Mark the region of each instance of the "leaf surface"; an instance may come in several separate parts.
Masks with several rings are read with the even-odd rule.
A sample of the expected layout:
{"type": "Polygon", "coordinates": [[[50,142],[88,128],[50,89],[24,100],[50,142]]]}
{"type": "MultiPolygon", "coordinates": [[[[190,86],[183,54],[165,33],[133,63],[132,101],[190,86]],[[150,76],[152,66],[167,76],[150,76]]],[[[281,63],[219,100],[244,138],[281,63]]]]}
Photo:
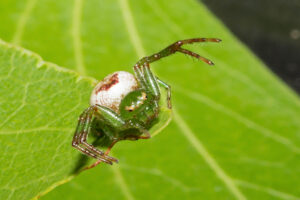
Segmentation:
{"type": "Polygon", "coordinates": [[[1,96],[0,105],[1,109],[0,138],[1,155],[0,166],[1,170],[0,179],[0,199],[28,199],[49,187],[52,184],[64,178],[73,171],[76,166],[75,160],[79,159],[79,155],[70,148],[70,139],[74,131],[74,125],[76,125],[77,117],[74,113],[80,113],[84,108],[88,100],[89,92],[92,87],[93,79],[81,78],[76,73],[45,62],[38,56],[26,50],[15,47],[0,41],[0,92],[1,96]]]}
{"type": "MultiPolygon", "coordinates": [[[[280,81],[219,22],[211,14],[202,4],[193,0],[181,1],[132,1],[126,0],[54,1],[48,0],[38,1],[4,1],[0,3],[0,9],[8,8],[0,14],[6,25],[0,27],[0,36],[6,40],[23,46],[38,53],[47,60],[96,78],[101,79],[111,72],[122,70],[130,71],[135,62],[140,58],[160,50],[176,40],[195,37],[218,37],[224,41],[220,44],[204,44],[187,47],[214,61],[216,66],[212,68],[178,54],[153,64],[152,66],[157,76],[171,84],[173,91],[174,118],[172,123],[152,140],[135,142],[124,142],[113,149],[113,155],[119,158],[120,164],[112,166],[103,165],[81,174],[70,182],[47,194],[43,199],[207,199],[299,199],[300,135],[300,105],[298,97],[280,81]]],[[[60,139],[61,143],[51,150],[41,145],[39,150],[47,154],[47,157],[55,157],[51,166],[69,163],[61,172],[62,177],[68,177],[67,171],[75,164],[76,159],[67,153],[72,151],[68,145],[71,140],[71,132],[60,134],[54,131],[46,133],[50,139],[39,133],[17,134],[29,139],[30,134],[40,138],[41,143],[60,139]],[[64,146],[64,150],[58,149],[64,146]]],[[[83,99],[59,99],[69,102],[67,110],[77,105],[81,105],[76,112],[80,114],[89,96],[86,86],[73,93],[83,99]]],[[[48,186],[48,190],[41,189],[40,183],[31,190],[21,191],[29,196],[37,196],[41,192],[50,190],[61,183],[62,179],[55,177],[56,182],[40,178],[48,186]]],[[[63,116],[66,124],[59,124],[59,128],[73,128],[77,117],[75,111],[63,116]]],[[[49,176],[48,171],[41,167],[30,171],[41,173],[40,177],[49,176]]],[[[33,123],[40,121],[47,124],[44,116],[36,118],[33,123]]],[[[18,179],[20,186],[30,178],[27,173],[26,179],[18,179]]],[[[75,81],[67,87],[74,88],[76,84],[87,84],[75,81]]],[[[21,102],[9,111],[15,111],[23,100],[16,98],[21,102]]],[[[12,160],[4,157],[6,163],[12,160]]],[[[12,188],[18,183],[12,181],[12,188]]],[[[51,95],[47,89],[46,95],[51,95]]]]}
{"type": "MultiPolygon", "coordinates": [[[[54,185],[70,180],[83,166],[88,164],[88,162],[84,162],[86,158],[77,151],[71,147],[71,141],[76,125],[78,116],[87,106],[89,94],[96,82],[94,79],[81,77],[75,72],[61,68],[51,63],[44,62],[39,56],[27,50],[19,48],[4,42],[0,41],[0,84],[3,86],[0,91],[1,97],[1,114],[2,120],[0,126],[0,137],[1,155],[2,153],[0,168],[2,169],[1,180],[1,199],[27,199],[34,196],[31,194],[38,194],[42,191],[46,191],[54,185]]],[[[169,122],[171,118],[171,111],[166,107],[166,103],[162,103],[161,112],[158,123],[154,124],[149,131],[153,136],[159,133],[169,122]]]]}

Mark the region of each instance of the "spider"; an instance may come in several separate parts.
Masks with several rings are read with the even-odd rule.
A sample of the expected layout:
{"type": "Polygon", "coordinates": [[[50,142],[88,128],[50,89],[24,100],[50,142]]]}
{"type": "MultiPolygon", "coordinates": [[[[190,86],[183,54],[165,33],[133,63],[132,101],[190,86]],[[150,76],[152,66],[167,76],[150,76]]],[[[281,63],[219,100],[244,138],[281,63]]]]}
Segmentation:
{"type": "Polygon", "coordinates": [[[79,118],[77,128],[73,137],[72,146],[88,156],[99,160],[88,168],[94,167],[101,162],[110,164],[119,160],[108,155],[112,147],[120,140],[128,140],[149,139],[151,136],[148,130],[149,125],[158,117],[160,111],[159,102],[161,96],[159,85],[167,90],[167,105],[170,110],[172,108],[171,101],[171,87],[166,83],[158,78],[151,72],[149,64],[151,63],[178,52],[188,55],[203,61],[212,66],[213,62],[189,50],[182,48],[183,45],[201,42],[219,42],[222,40],[215,38],[194,38],[192,39],[180,40],[172,44],[159,52],[141,59],[133,66],[135,76],[128,72],[123,71],[115,72],[109,75],[96,85],[91,95],[90,102],[90,107],[83,111],[79,118]],[[112,141],[106,152],[101,151],[91,144],[86,141],[91,128],[92,122],[94,119],[102,123],[102,132],[112,141]],[[136,132],[125,135],[125,131],[134,128],[136,132]],[[112,129],[115,131],[107,131],[112,129]]]}

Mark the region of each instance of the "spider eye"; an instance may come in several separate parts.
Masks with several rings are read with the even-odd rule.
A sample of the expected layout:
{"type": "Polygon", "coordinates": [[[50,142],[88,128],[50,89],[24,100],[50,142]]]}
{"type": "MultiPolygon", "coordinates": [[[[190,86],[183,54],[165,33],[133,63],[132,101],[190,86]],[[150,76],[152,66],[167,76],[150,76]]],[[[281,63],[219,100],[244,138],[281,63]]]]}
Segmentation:
{"type": "Polygon", "coordinates": [[[142,100],[146,100],[148,96],[147,95],[145,92],[142,92],[141,100],[142,98],[142,100]]]}
{"type": "Polygon", "coordinates": [[[132,106],[126,106],[125,108],[128,112],[132,112],[134,109],[134,107],[132,106]]]}

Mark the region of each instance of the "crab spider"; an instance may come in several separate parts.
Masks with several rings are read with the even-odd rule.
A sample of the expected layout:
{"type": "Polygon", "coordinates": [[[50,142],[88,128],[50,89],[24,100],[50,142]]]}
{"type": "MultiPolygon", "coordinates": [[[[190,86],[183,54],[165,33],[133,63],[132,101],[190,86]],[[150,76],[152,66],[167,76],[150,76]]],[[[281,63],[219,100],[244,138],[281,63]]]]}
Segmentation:
{"type": "Polygon", "coordinates": [[[101,162],[110,164],[119,160],[108,155],[111,148],[120,140],[127,140],[147,139],[151,137],[147,128],[150,123],[158,117],[160,110],[159,106],[160,94],[159,84],[167,90],[167,104],[169,109],[172,109],[171,100],[171,87],[152,73],[150,69],[150,63],[151,63],[178,52],[188,55],[203,61],[212,66],[213,62],[189,50],[182,48],[183,45],[201,42],[219,42],[222,40],[215,38],[195,38],[177,41],[159,52],[141,59],[133,66],[135,76],[130,73],[122,71],[116,72],[108,76],[103,80],[97,84],[92,93],[90,103],[90,107],[83,111],[79,118],[77,128],[71,145],[88,156],[99,160],[88,168],[94,167],[101,162]],[[108,148],[106,152],[103,152],[87,142],[87,138],[90,131],[91,125],[94,119],[102,121],[104,134],[111,139],[112,143],[108,148]],[[129,129],[136,129],[137,133],[128,135],[123,132],[129,129]],[[108,127],[113,128],[113,132],[109,131],[105,131],[108,127]]]}

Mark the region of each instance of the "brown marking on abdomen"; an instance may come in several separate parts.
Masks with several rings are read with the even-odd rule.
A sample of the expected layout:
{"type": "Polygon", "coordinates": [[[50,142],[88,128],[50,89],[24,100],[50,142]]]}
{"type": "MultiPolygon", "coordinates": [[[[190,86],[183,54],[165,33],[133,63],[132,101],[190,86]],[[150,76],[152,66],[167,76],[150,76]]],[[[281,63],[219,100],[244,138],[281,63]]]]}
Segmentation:
{"type": "Polygon", "coordinates": [[[106,91],[110,89],[111,87],[119,82],[118,74],[117,73],[115,74],[108,79],[109,80],[104,79],[104,82],[102,86],[96,91],[97,93],[104,90],[106,91]]]}

